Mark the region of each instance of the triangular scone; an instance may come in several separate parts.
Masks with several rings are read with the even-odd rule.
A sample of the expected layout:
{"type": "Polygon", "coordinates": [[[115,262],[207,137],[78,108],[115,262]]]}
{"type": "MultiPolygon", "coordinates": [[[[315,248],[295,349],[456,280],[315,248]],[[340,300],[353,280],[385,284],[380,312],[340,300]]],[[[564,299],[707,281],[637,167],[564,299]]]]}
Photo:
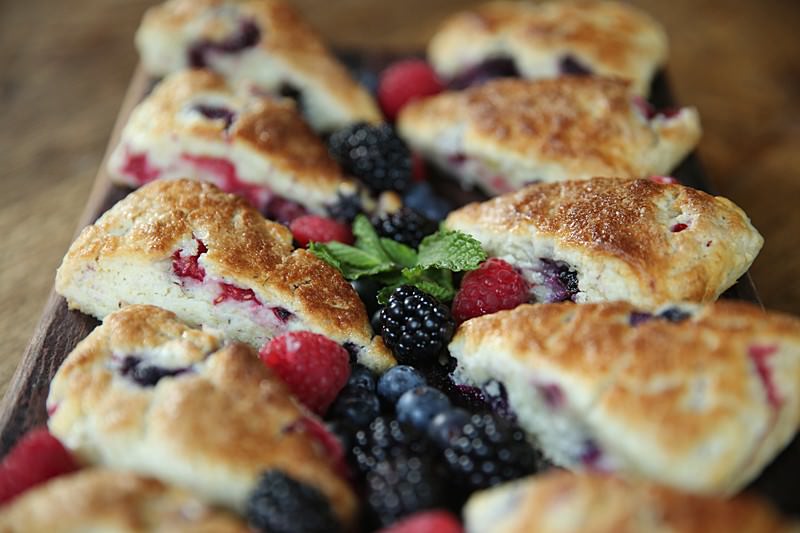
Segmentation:
{"type": "Polygon", "coordinates": [[[553,78],[565,74],[591,74],[630,80],[635,93],[646,95],[649,91],[652,78],[668,58],[668,41],[663,27],[647,14],[628,4],[610,1],[580,0],[566,0],[555,2],[492,2],[456,14],[447,19],[429,43],[428,56],[433,66],[442,77],[461,87],[498,75],[514,75],[529,79],[553,78]]]}
{"type": "Polygon", "coordinates": [[[469,233],[479,240],[488,254],[506,260],[519,270],[531,285],[531,301],[546,302],[569,300],[581,303],[602,301],[625,300],[641,307],[652,308],[673,301],[705,302],[714,300],[746,272],[761,248],[763,240],[744,212],[729,200],[677,184],[662,183],[650,180],[621,180],[610,178],[595,178],[590,180],[536,185],[481,203],[470,204],[450,214],[445,223],[446,227],[469,233]]]}
{"type": "Polygon", "coordinates": [[[800,533],[800,524],[784,519],[771,505],[754,496],[744,495],[731,499],[700,496],[646,483],[636,483],[605,475],[594,474],[580,475],[555,470],[543,475],[531,477],[505,484],[473,494],[464,508],[465,530],[469,533],[609,533],[687,533],[720,532],[753,533],[800,533]]]}
{"type": "Polygon", "coordinates": [[[224,511],[212,507],[188,493],[165,485],[158,480],[126,472],[95,468],[88,468],[72,474],[58,477],[28,491],[0,509],[0,531],[7,533],[65,533],[88,532],[131,533],[247,533],[252,531],[243,521],[224,511]]]}
{"type": "Polygon", "coordinates": [[[133,111],[123,130],[120,143],[110,157],[108,168],[113,181],[135,188],[156,179],[173,179],[189,177],[213,183],[225,191],[241,195],[263,212],[273,216],[290,201],[315,214],[328,215],[338,212],[342,203],[363,205],[370,202],[354,180],[345,177],[320,138],[307,126],[291,101],[255,96],[241,97],[236,95],[220,76],[206,70],[189,70],[167,76],[133,111]]]}
{"type": "Polygon", "coordinates": [[[627,303],[523,305],[511,310],[467,320],[458,330],[448,349],[458,362],[454,375],[457,382],[486,388],[489,394],[507,394],[507,401],[522,427],[539,443],[546,456],[559,465],[575,470],[594,469],[644,478],[681,489],[703,493],[732,494],[751,480],[791,441],[800,423],[800,320],[776,313],[766,313],[753,304],[722,301],[704,306],[672,306],[650,315],[627,303]]]}
{"type": "Polygon", "coordinates": [[[161,76],[190,67],[205,67],[220,73],[233,84],[255,92],[290,95],[297,98],[304,114],[316,131],[329,131],[357,121],[379,122],[381,115],[373,99],[367,91],[351,78],[345,67],[327,49],[317,34],[290,4],[282,0],[169,0],[163,4],[150,8],[146,13],[136,35],[136,43],[145,70],[152,75],[161,76]]]}
{"type": "Polygon", "coordinates": [[[69,306],[101,319],[124,305],[133,304],[157,305],[176,313],[181,320],[220,329],[229,338],[246,342],[257,349],[274,336],[290,330],[309,330],[325,335],[342,344],[364,364],[379,372],[395,362],[379,336],[374,336],[363,304],[355,291],[338,271],[304,249],[293,250],[291,233],[285,226],[266,220],[243,199],[222,192],[213,185],[187,180],[157,180],[133,192],[100,217],[96,223],[84,229],[68,251],[56,275],[56,291],[66,297],[69,306]]]}
{"type": "Polygon", "coordinates": [[[412,102],[401,111],[398,121],[399,132],[410,146],[468,185],[474,184],[490,194],[510,192],[530,183],[586,179],[600,175],[633,178],[669,174],[694,147],[700,138],[700,126],[697,110],[686,107],[669,115],[659,114],[651,117],[624,82],[608,79],[569,76],[555,79],[535,81],[511,79],[490,81],[483,85],[459,92],[446,92],[433,97],[412,102]]]}
{"type": "Polygon", "coordinates": [[[85,463],[135,471],[190,490],[212,502],[243,513],[247,499],[263,473],[276,468],[292,478],[321,491],[343,524],[352,524],[358,503],[348,483],[338,472],[337,458],[328,447],[322,423],[298,404],[281,381],[270,372],[250,347],[240,343],[224,345],[218,334],[191,328],[176,319],[174,314],[152,306],[130,306],[112,314],[71,352],[52,380],[47,401],[50,431],[85,463]]]}

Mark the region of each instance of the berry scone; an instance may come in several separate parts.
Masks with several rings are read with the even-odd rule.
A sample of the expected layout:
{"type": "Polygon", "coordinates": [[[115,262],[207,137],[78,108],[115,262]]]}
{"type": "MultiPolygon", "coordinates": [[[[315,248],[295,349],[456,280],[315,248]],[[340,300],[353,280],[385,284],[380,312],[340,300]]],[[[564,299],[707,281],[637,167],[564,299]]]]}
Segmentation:
{"type": "Polygon", "coordinates": [[[576,305],[564,303],[527,305],[468,320],[459,329],[449,347],[458,364],[453,376],[457,382],[484,388],[489,395],[507,396],[507,402],[519,422],[555,464],[576,470],[599,470],[643,478],[693,492],[731,495],[755,477],[793,438],[800,420],[800,320],[743,303],[719,302],[705,306],[669,306],[652,315],[624,302],[576,305]]]}
{"type": "Polygon", "coordinates": [[[345,177],[321,140],[305,123],[290,100],[254,96],[238,97],[220,76],[206,70],[188,70],[169,75],[133,111],[122,133],[121,140],[109,159],[108,170],[113,182],[136,188],[156,179],[175,179],[189,177],[213,183],[225,191],[241,195],[257,208],[276,218],[291,205],[296,213],[306,211],[320,215],[335,215],[343,204],[356,203],[363,205],[369,201],[353,180],[345,177]]]}
{"type": "Polygon", "coordinates": [[[291,233],[285,226],[265,219],[242,198],[222,192],[213,185],[189,180],[157,180],[131,193],[83,231],[71,246],[56,274],[55,290],[66,298],[69,306],[100,319],[127,304],[151,304],[173,311],[183,320],[195,325],[202,324],[223,331],[228,338],[245,342],[258,349],[268,340],[286,331],[307,330],[324,335],[341,344],[362,363],[379,372],[395,362],[380,337],[373,335],[364,306],[354,289],[337,270],[304,249],[293,250],[291,233]]]}
{"type": "Polygon", "coordinates": [[[789,522],[767,503],[753,496],[739,496],[730,500],[689,494],[650,484],[630,482],[604,475],[576,475],[563,471],[553,471],[544,475],[532,477],[495,487],[472,496],[464,510],[466,533],[530,533],[697,533],[704,532],[779,533],[800,532],[800,524],[789,522]]]}
{"type": "Polygon", "coordinates": [[[136,36],[136,43],[145,70],[152,75],[161,76],[187,68],[208,68],[221,74],[233,84],[254,92],[289,95],[296,98],[304,115],[316,131],[329,131],[357,121],[378,122],[382,119],[377,106],[367,91],[352,79],[345,68],[329,51],[316,33],[290,4],[281,0],[170,0],[147,10],[136,36]]]}
{"type": "Polygon", "coordinates": [[[594,178],[590,180],[535,185],[480,203],[473,203],[451,213],[445,221],[446,228],[462,231],[476,237],[488,255],[502,259],[518,270],[527,281],[532,301],[549,302],[568,300],[581,303],[588,302],[623,300],[645,308],[652,308],[674,301],[708,302],[714,300],[746,272],[762,247],[763,239],[742,210],[726,198],[718,197],[675,183],[665,183],[646,179],[622,180],[611,178],[594,178]]]}
{"type": "Polygon", "coordinates": [[[613,77],[631,81],[633,91],[644,96],[649,92],[652,78],[667,60],[668,50],[667,36],[661,25],[644,12],[622,2],[583,0],[541,2],[493,2],[454,15],[447,19],[430,42],[428,56],[433,68],[455,88],[463,88],[496,77],[521,77],[531,79],[552,78],[565,74],[613,77]]]}
{"type": "Polygon", "coordinates": [[[173,313],[151,306],[129,306],[111,315],[71,352],[52,380],[47,401],[50,431],[84,463],[134,471],[189,490],[212,502],[248,515],[257,503],[261,490],[279,478],[289,484],[301,484],[316,497],[314,502],[327,511],[332,523],[351,524],[355,517],[356,499],[342,475],[331,437],[317,419],[298,404],[281,381],[264,366],[250,347],[240,343],[223,345],[221,337],[212,332],[194,329],[177,320],[173,313]]]}
{"type": "Polygon", "coordinates": [[[399,113],[398,130],[411,147],[457,178],[466,186],[476,185],[491,195],[513,191],[531,183],[585,179],[602,175],[632,178],[669,174],[697,144],[701,133],[698,114],[693,107],[656,115],[633,93],[625,82],[608,79],[569,76],[561,78],[535,81],[511,79],[497,80],[460,92],[447,92],[410,103],[399,113]]]}
{"type": "Polygon", "coordinates": [[[127,472],[98,469],[87,469],[71,475],[60,477],[24,494],[7,506],[0,509],[0,531],[7,533],[68,533],[92,531],[114,533],[192,533],[247,533],[251,531],[245,523],[227,512],[212,508],[197,498],[177,489],[169,487],[157,480],[127,472]]]}

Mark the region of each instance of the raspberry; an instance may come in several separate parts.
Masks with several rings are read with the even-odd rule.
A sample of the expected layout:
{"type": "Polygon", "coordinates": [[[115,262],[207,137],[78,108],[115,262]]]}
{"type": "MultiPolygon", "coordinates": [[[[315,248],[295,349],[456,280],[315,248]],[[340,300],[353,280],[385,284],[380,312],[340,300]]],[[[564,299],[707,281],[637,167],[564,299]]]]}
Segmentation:
{"type": "Polygon", "coordinates": [[[420,243],[424,237],[437,231],[437,224],[422,215],[416,211],[407,207],[403,207],[398,210],[390,213],[385,213],[379,216],[374,217],[371,222],[380,236],[388,238],[409,246],[413,248],[418,248],[420,243]]]}
{"type": "Polygon", "coordinates": [[[417,513],[399,521],[387,528],[382,529],[377,533],[463,533],[463,529],[457,518],[447,511],[439,510],[431,510],[417,513]]]}
{"type": "Polygon", "coordinates": [[[436,357],[452,338],[455,325],[449,309],[429,294],[413,286],[405,285],[398,288],[392,293],[386,306],[380,312],[381,334],[385,343],[392,351],[400,364],[420,364],[436,357]]]}
{"type": "Polygon", "coordinates": [[[305,215],[295,219],[289,224],[294,238],[300,246],[305,246],[310,242],[319,242],[324,243],[332,241],[336,241],[347,244],[353,243],[353,235],[349,226],[331,219],[314,215],[305,215]]]}
{"type": "Polygon", "coordinates": [[[260,531],[268,531],[272,533],[331,533],[342,531],[326,497],[316,488],[293,479],[280,470],[270,470],[261,476],[257,485],[248,498],[245,511],[249,523],[260,531]]]}
{"type": "Polygon", "coordinates": [[[346,172],[362,180],[373,192],[389,190],[405,191],[412,181],[412,159],[410,149],[389,124],[373,125],[362,123],[356,123],[333,133],[328,140],[329,152],[340,164],[346,172]]]}
{"type": "Polygon", "coordinates": [[[385,115],[390,121],[394,121],[402,108],[411,101],[420,98],[437,94],[443,90],[443,86],[433,69],[424,60],[414,59],[396,62],[385,69],[381,75],[378,91],[378,98],[382,109],[385,115]]]}
{"type": "Polygon", "coordinates": [[[5,458],[0,466],[0,504],[7,502],[28,489],[54,477],[72,472],[78,469],[78,465],[63,445],[44,428],[30,430],[14,447],[5,458]]]}
{"type": "Polygon", "coordinates": [[[306,331],[296,331],[284,334],[269,341],[261,350],[259,355],[263,363],[271,369],[286,383],[293,394],[312,411],[323,415],[346,383],[350,374],[349,355],[345,349],[333,341],[321,335],[306,331]]]}
{"type": "Polygon", "coordinates": [[[453,301],[453,316],[459,323],[468,319],[506,309],[511,309],[529,300],[528,286],[524,278],[509,263],[497,258],[491,258],[480,265],[478,269],[467,273],[462,280],[461,286],[453,301]]]}

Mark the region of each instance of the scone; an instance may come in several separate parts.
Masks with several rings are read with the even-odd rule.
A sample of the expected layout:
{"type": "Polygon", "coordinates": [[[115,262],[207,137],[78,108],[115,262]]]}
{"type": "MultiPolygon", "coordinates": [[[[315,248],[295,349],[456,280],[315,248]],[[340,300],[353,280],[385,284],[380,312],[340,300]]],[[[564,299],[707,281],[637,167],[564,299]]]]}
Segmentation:
{"type": "Polygon", "coordinates": [[[265,471],[276,470],[323,493],[342,524],[351,524],[355,516],[356,500],[347,482],[337,474],[336,462],[320,432],[321,423],[297,403],[280,380],[269,371],[250,347],[240,343],[223,345],[220,335],[188,327],[167,311],[151,306],[130,306],[112,314],[71,352],[52,380],[47,401],[49,430],[84,463],[137,472],[189,490],[212,502],[243,513],[248,498],[265,471]]]}
{"type": "Polygon", "coordinates": [[[531,301],[546,302],[569,300],[581,303],[588,302],[624,300],[644,308],[653,308],[675,301],[705,302],[714,300],[746,272],[761,248],[763,239],[740,208],[728,200],[677,184],[661,183],[644,179],[629,181],[610,178],[594,178],[590,180],[536,185],[481,203],[473,203],[451,213],[445,221],[446,228],[467,232],[480,241],[487,254],[504,259],[519,270],[530,284],[531,301]]]}
{"type": "Polygon", "coordinates": [[[698,493],[732,494],[754,478],[793,438],[800,422],[800,320],[776,313],[766,313],[752,304],[723,301],[705,306],[671,306],[651,315],[627,303],[521,305],[515,309],[467,320],[459,329],[449,347],[458,364],[453,376],[458,383],[482,387],[491,395],[506,396],[521,425],[555,464],[576,470],[588,469],[619,473],[698,493]]]}
{"type": "Polygon", "coordinates": [[[74,474],[57,478],[24,494],[0,510],[0,530],[4,533],[77,533],[81,532],[132,533],[246,533],[252,531],[243,522],[226,512],[213,508],[185,492],[169,487],[154,479],[126,472],[98,469],[85,469],[74,474]]]}
{"type": "Polygon", "coordinates": [[[730,500],[688,494],[645,483],[634,483],[603,475],[576,475],[562,471],[553,471],[545,475],[528,478],[496,487],[473,495],[464,509],[466,533],[696,533],[719,532],[756,533],[800,533],[800,525],[782,518],[769,504],[753,496],[740,496],[730,500]]]}
{"type": "Polygon", "coordinates": [[[608,79],[569,76],[555,79],[535,81],[511,79],[497,80],[460,92],[445,92],[430,98],[415,101],[403,108],[398,119],[398,131],[410,146],[468,186],[475,185],[492,195],[510,192],[530,183],[588,179],[594,176],[644,177],[669,174],[694,147],[700,138],[700,125],[697,111],[693,107],[651,116],[625,82],[608,79]]]}
{"type": "Polygon", "coordinates": [[[290,100],[256,96],[242,97],[235,95],[222,77],[206,70],[188,70],[169,75],[133,111],[121,134],[121,141],[109,159],[108,172],[114,182],[136,188],[155,179],[175,179],[188,177],[213,183],[225,191],[241,195],[262,211],[273,216],[288,203],[315,214],[330,215],[340,210],[342,204],[358,203],[368,208],[369,199],[360,192],[356,182],[344,176],[322,141],[305,123],[290,100]]]}
{"type": "Polygon", "coordinates": [[[201,324],[221,330],[229,338],[245,342],[258,349],[268,340],[286,331],[307,330],[325,335],[341,344],[362,363],[379,372],[395,362],[380,337],[373,335],[364,306],[354,289],[337,270],[304,249],[293,250],[291,233],[285,226],[265,219],[243,199],[221,191],[213,185],[189,180],[157,180],[133,192],[105,213],[92,225],[84,229],[69,249],[56,275],[55,291],[66,297],[69,306],[100,319],[127,304],[151,304],[173,311],[183,320],[195,325],[201,324]]]}
{"type": "Polygon", "coordinates": [[[351,78],[344,66],[337,61],[316,33],[290,4],[281,0],[169,0],[163,4],[149,8],[136,35],[136,43],[145,70],[152,75],[161,76],[187,68],[208,68],[221,74],[232,84],[254,92],[289,95],[296,98],[303,113],[317,132],[332,130],[357,121],[377,122],[381,120],[380,112],[370,94],[351,78]]]}
{"type": "Polygon", "coordinates": [[[551,78],[566,74],[591,74],[628,80],[637,94],[645,95],[649,92],[652,78],[666,62],[668,53],[667,35],[661,25],[645,13],[628,4],[612,1],[566,0],[542,3],[524,2],[493,2],[454,15],[447,19],[431,40],[428,50],[429,60],[439,75],[456,87],[464,87],[497,75],[521,77],[531,79],[551,78]]]}

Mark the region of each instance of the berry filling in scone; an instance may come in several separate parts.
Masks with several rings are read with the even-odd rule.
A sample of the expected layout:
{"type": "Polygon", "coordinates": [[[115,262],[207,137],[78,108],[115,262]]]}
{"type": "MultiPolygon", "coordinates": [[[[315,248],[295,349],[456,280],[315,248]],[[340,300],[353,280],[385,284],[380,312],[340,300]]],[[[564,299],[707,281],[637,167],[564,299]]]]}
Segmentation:
{"type": "Polygon", "coordinates": [[[212,327],[233,327],[244,334],[243,338],[250,338],[254,336],[263,342],[286,331],[298,329],[306,329],[294,313],[280,305],[270,305],[256,295],[252,288],[244,287],[233,282],[209,275],[202,263],[202,256],[209,251],[203,241],[195,238],[194,243],[188,243],[186,247],[177,250],[172,254],[171,271],[173,282],[183,294],[196,301],[186,303],[187,308],[206,308],[210,319],[206,319],[205,324],[212,327]]]}
{"type": "MultiPolygon", "coordinates": [[[[238,28],[227,37],[219,41],[215,41],[206,39],[200,40],[191,45],[188,51],[188,64],[193,68],[204,68],[210,66],[217,56],[234,56],[254,47],[261,40],[261,31],[255,22],[248,20],[239,20],[238,28]]],[[[220,15],[226,11],[219,10],[220,15]]]]}
{"type": "MultiPolygon", "coordinates": [[[[252,205],[258,209],[268,218],[287,224],[298,217],[308,213],[307,209],[300,204],[277,194],[266,186],[253,184],[242,177],[235,164],[228,158],[197,155],[189,153],[180,153],[174,161],[167,158],[159,165],[146,153],[126,150],[125,159],[121,167],[121,172],[130,178],[131,184],[138,187],[160,178],[172,179],[189,175],[199,180],[213,183],[224,191],[243,197],[252,205]]],[[[235,116],[226,112],[220,108],[209,108],[204,111],[215,115],[214,119],[233,120],[235,116]]],[[[335,213],[341,210],[339,203],[351,201],[347,198],[341,198],[336,202],[324,208],[329,213],[335,213]]],[[[356,201],[360,210],[360,200],[356,194],[356,201]]]]}
{"type": "Polygon", "coordinates": [[[539,76],[526,76],[521,72],[513,58],[506,56],[497,56],[489,58],[475,65],[464,68],[449,81],[448,88],[452,90],[461,90],[480,85],[488,81],[500,78],[510,78],[529,77],[533,78],[566,75],[581,76],[590,75],[594,72],[580,59],[571,54],[566,54],[557,58],[546,69],[542,68],[539,76]]]}

